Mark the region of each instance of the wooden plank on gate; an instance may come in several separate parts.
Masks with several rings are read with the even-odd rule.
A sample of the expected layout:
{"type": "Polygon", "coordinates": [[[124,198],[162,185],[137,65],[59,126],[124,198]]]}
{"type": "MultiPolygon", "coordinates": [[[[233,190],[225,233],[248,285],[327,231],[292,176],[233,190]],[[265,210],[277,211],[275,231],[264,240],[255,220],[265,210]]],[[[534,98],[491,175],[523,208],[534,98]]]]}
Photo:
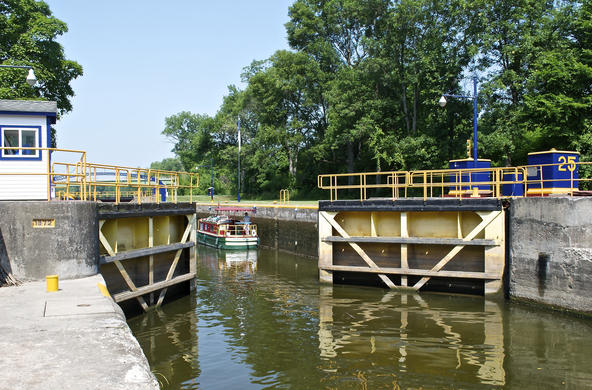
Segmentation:
{"type": "MultiPolygon", "coordinates": [[[[181,240],[181,243],[186,243],[187,239],[188,239],[191,232],[195,227],[196,216],[194,213],[189,219],[188,224],[184,233],[181,240]]],[[[172,277],[176,268],[182,252],[182,249],[179,249],[176,253],[173,261],[170,267],[166,277],[165,281],[169,281],[172,277]]],[[[163,288],[160,292],[156,307],[160,307],[163,301],[167,291],[167,288],[163,288]]]]}
{"type": "MultiPolygon", "coordinates": [[[[492,211],[464,238],[463,237],[463,242],[469,242],[482,231],[498,216],[503,213],[501,211],[492,211]]],[[[434,271],[439,271],[455,256],[463,249],[466,244],[456,246],[443,258],[430,270],[434,271]]],[[[430,279],[429,275],[420,279],[414,286],[415,289],[420,289],[430,279]]]]}
{"type": "Polygon", "coordinates": [[[459,271],[434,271],[425,269],[395,268],[383,267],[379,269],[368,269],[367,267],[334,265],[322,266],[322,269],[330,271],[355,272],[378,273],[401,275],[419,276],[465,278],[473,279],[498,280],[501,278],[498,273],[459,271]]]}
{"type": "Polygon", "coordinates": [[[378,237],[356,236],[352,236],[348,238],[337,236],[331,236],[321,239],[325,242],[348,242],[367,243],[390,244],[415,244],[438,245],[446,245],[485,246],[497,246],[501,245],[497,241],[490,239],[478,239],[467,241],[463,239],[453,238],[442,238],[420,237],[378,237]]]}
{"type": "MultiPolygon", "coordinates": [[[[353,242],[348,242],[351,247],[357,252],[368,265],[372,269],[380,269],[362,249],[359,245],[353,242]]],[[[328,218],[325,213],[318,213],[343,237],[348,238],[350,237],[346,231],[332,218],[328,218]]],[[[391,281],[389,277],[384,274],[377,274],[381,280],[390,288],[397,288],[397,286],[391,281]]]]}
{"type": "MultiPolygon", "coordinates": [[[[114,263],[120,272],[126,283],[130,289],[131,291],[136,292],[139,290],[137,288],[131,279],[129,275],[123,266],[119,261],[115,261],[114,263]]],[[[144,311],[148,311],[149,307],[141,295],[136,296],[136,297],[138,301],[144,310],[144,311]]]]}
{"type": "MultiPolygon", "coordinates": [[[[118,269],[124,280],[132,292],[133,291],[138,291],[135,285],[129,276],[129,275],[121,263],[117,260],[115,260],[114,263],[118,269]]],[[[99,239],[102,244],[107,251],[111,256],[116,256],[116,254],[101,230],[105,222],[106,221],[100,221],[99,226],[99,239]]],[[[142,296],[137,296],[136,298],[142,307],[144,311],[148,311],[148,306],[142,296]]]]}
{"type": "Polygon", "coordinates": [[[141,257],[150,256],[157,254],[176,251],[180,249],[190,248],[196,244],[192,242],[185,242],[183,243],[176,243],[168,245],[160,245],[158,246],[131,250],[117,253],[110,256],[100,256],[100,263],[102,264],[141,257]]]}
{"type": "Polygon", "coordinates": [[[139,288],[135,291],[129,291],[123,292],[113,295],[113,299],[117,302],[119,302],[134,298],[160,289],[169,287],[176,284],[189,280],[195,277],[195,273],[190,273],[178,276],[170,280],[166,281],[157,282],[151,285],[145,286],[139,288]]]}

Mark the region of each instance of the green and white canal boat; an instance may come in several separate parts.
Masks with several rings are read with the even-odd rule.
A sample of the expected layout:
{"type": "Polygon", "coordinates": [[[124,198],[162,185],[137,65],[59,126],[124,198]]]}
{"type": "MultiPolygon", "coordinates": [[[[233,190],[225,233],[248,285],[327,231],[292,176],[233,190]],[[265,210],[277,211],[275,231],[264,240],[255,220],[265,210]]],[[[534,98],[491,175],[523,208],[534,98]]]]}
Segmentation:
{"type": "Polygon", "coordinates": [[[206,217],[198,220],[197,243],[221,249],[246,249],[257,248],[259,243],[259,238],[257,232],[257,226],[249,221],[240,221],[224,215],[206,217]]]}

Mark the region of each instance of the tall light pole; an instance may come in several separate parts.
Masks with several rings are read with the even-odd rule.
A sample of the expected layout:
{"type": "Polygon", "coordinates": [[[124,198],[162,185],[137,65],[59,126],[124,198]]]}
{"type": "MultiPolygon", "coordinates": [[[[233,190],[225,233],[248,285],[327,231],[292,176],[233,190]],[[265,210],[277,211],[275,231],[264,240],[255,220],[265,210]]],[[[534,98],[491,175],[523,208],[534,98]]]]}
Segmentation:
{"type": "Polygon", "coordinates": [[[240,189],[241,185],[240,174],[240,160],[241,142],[240,123],[240,116],[238,116],[238,190],[237,199],[240,204],[240,189]]]}
{"type": "Polygon", "coordinates": [[[473,100],[473,125],[474,129],[473,140],[473,146],[474,150],[473,154],[474,158],[474,168],[477,168],[477,122],[477,77],[474,77],[473,80],[474,91],[473,96],[458,95],[450,94],[443,94],[439,100],[439,104],[442,108],[446,105],[447,101],[445,97],[461,98],[465,99],[469,99],[473,100]]]}
{"type": "Polygon", "coordinates": [[[37,81],[37,80],[32,67],[30,66],[22,65],[24,66],[18,65],[0,65],[0,68],[15,68],[28,69],[29,71],[27,76],[26,81],[31,87],[34,86],[37,81]]]}

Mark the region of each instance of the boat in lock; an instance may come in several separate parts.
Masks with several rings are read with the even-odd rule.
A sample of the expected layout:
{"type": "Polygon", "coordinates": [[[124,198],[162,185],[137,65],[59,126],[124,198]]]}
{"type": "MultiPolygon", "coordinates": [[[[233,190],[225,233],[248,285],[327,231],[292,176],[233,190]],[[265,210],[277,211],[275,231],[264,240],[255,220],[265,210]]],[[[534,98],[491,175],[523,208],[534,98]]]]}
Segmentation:
{"type": "Polygon", "coordinates": [[[259,238],[257,232],[257,225],[252,223],[248,220],[241,221],[226,215],[217,215],[204,218],[198,220],[197,239],[198,243],[209,246],[221,249],[244,249],[257,248],[259,243],[259,238]]]}

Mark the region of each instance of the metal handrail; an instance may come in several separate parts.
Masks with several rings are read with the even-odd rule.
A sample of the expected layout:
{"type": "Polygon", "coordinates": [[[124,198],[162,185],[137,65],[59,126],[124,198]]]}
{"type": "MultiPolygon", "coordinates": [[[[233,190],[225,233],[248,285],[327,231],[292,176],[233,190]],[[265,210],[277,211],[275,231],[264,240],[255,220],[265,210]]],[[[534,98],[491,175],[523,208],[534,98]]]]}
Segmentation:
{"type": "Polygon", "coordinates": [[[503,195],[503,185],[518,185],[522,187],[522,197],[544,195],[548,192],[546,184],[553,182],[562,183],[569,182],[569,185],[553,190],[572,196],[578,190],[575,183],[590,182],[592,178],[584,177],[578,168],[582,166],[592,165],[592,162],[572,162],[568,164],[541,164],[509,167],[425,170],[413,171],[398,171],[328,174],[317,175],[317,188],[329,191],[331,201],[338,200],[338,191],[349,190],[358,190],[360,202],[369,199],[368,192],[374,190],[389,190],[392,201],[400,198],[417,197],[419,193],[424,199],[435,197],[452,197],[461,198],[469,196],[473,197],[510,198],[518,195],[503,195]],[[556,167],[564,172],[570,172],[567,178],[544,177],[544,167],[556,167]],[[535,175],[537,179],[528,179],[535,175]],[[580,172],[576,178],[575,172],[580,172]],[[529,176],[529,172],[534,173],[529,176]]]}
{"type": "Polygon", "coordinates": [[[281,189],[280,192],[280,204],[288,204],[290,201],[289,189],[281,189]]]}
{"type": "MultiPolygon", "coordinates": [[[[116,203],[120,202],[124,193],[135,198],[137,202],[141,203],[143,199],[160,203],[160,196],[155,195],[163,189],[168,190],[171,195],[171,202],[176,203],[178,199],[178,189],[189,188],[190,202],[199,183],[199,178],[197,173],[137,168],[114,165],[87,163],[86,180],[92,200],[96,200],[105,195],[110,195],[111,191],[104,191],[105,187],[112,189],[116,203]],[[187,177],[188,184],[182,184],[181,177],[187,177]]],[[[67,166],[69,163],[59,163],[67,166]]]]}
{"type": "Polygon", "coordinates": [[[4,155],[4,150],[14,150],[23,151],[28,150],[39,151],[39,155],[31,156],[34,158],[41,157],[41,161],[46,160],[46,166],[43,172],[32,172],[3,170],[0,163],[0,177],[5,176],[45,176],[47,180],[47,200],[61,199],[97,200],[104,196],[113,193],[115,203],[120,203],[123,194],[135,197],[138,204],[149,199],[160,204],[160,190],[165,189],[169,191],[170,201],[176,203],[178,199],[177,195],[180,189],[188,189],[190,202],[199,184],[199,177],[197,173],[137,168],[123,166],[91,163],[87,162],[85,151],[54,148],[24,147],[0,147],[0,155],[4,155]],[[69,162],[55,161],[54,152],[64,152],[74,156],[75,162],[69,162]],[[54,161],[50,163],[49,154],[54,161]],[[51,193],[55,188],[55,196],[51,193]],[[107,175],[109,179],[103,180],[107,175]]]}

